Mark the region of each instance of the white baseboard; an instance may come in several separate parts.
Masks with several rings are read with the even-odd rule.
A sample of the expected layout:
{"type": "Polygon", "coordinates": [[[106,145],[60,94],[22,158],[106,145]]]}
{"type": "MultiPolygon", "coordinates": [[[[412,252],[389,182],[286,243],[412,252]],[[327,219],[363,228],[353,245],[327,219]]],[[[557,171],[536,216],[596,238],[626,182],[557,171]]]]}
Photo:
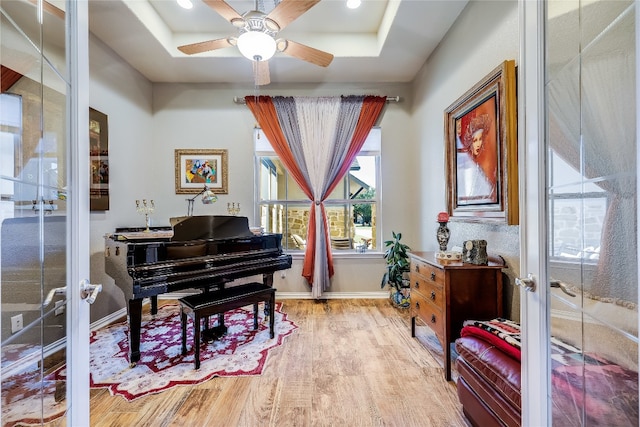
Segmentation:
{"type": "MultiPolygon", "coordinates": [[[[389,291],[382,291],[380,292],[327,292],[323,293],[320,299],[389,299],[389,291]]],[[[313,299],[311,292],[276,292],[276,298],[281,300],[292,299],[313,299]]]]}
{"type": "Polygon", "coordinates": [[[127,311],[126,307],[119,310],[92,323],[90,327],[92,331],[99,329],[113,323],[123,317],[127,315],[127,311]]]}

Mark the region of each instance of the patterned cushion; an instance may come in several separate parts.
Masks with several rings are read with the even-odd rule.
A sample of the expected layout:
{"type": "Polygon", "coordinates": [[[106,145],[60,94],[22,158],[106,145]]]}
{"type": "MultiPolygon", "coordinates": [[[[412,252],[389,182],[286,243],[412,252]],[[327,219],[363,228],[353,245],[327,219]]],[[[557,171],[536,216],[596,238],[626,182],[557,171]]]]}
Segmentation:
{"type": "Polygon", "coordinates": [[[476,336],[481,338],[495,346],[510,356],[519,361],[521,360],[520,328],[519,324],[510,320],[502,318],[497,318],[492,320],[486,321],[469,320],[465,321],[461,332],[461,336],[476,336]]]}

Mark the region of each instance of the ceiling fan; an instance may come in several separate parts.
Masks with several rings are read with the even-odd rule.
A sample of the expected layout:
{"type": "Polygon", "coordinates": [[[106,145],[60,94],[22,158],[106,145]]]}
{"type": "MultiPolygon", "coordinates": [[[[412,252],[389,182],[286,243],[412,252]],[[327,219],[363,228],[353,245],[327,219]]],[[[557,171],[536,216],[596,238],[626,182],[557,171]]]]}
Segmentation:
{"type": "Polygon", "coordinates": [[[321,0],[281,0],[271,12],[267,13],[258,10],[257,0],[255,10],[249,11],[241,15],[232,7],[223,0],[202,0],[209,6],[238,29],[239,33],[237,37],[232,36],[185,45],[177,47],[181,52],[190,55],[233,46],[237,46],[243,56],[253,61],[255,85],[265,85],[270,83],[268,60],[278,51],[290,56],[324,67],[328,66],[333,60],[332,54],[289,40],[276,38],[280,31],[320,1],[321,0]]]}

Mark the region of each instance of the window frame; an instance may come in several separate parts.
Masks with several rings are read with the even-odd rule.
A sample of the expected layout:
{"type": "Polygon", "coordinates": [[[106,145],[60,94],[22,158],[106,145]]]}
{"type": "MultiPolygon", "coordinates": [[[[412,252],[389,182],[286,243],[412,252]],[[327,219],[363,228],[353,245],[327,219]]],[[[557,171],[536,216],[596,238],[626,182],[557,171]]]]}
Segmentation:
{"type": "Polygon", "coordinates": [[[549,204],[549,231],[549,258],[553,263],[574,264],[598,264],[599,252],[594,252],[590,254],[586,251],[589,247],[582,236],[583,241],[580,248],[574,248],[577,252],[576,257],[555,254],[562,249],[557,247],[556,240],[555,206],[557,201],[573,201],[582,205],[580,221],[584,224],[584,204],[590,200],[604,199],[605,205],[603,216],[607,214],[610,203],[607,190],[597,189],[598,179],[589,179],[583,176],[579,170],[561,158],[555,150],[549,150],[549,171],[550,183],[552,182],[556,168],[555,162],[560,162],[560,169],[566,171],[569,167],[573,172],[574,177],[564,180],[560,184],[550,185],[549,204]]]}
{"type": "MultiPolygon", "coordinates": [[[[347,257],[357,254],[360,258],[364,253],[379,255],[382,251],[381,247],[382,243],[380,238],[381,210],[382,199],[381,194],[382,137],[380,127],[376,126],[367,138],[374,138],[373,142],[367,141],[357,156],[366,156],[373,157],[375,172],[375,181],[376,185],[373,199],[329,198],[323,203],[328,210],[332,207],[345,206],[351,216],[353,212],[353,206],[359,204],[370,204],[375,206],[375,221],[372,220],[372,242],[376,243],[370,248],[357,248],[355,242],[351,249],[338,249],[332,248],[332,256],[347,257]],[[375,149],[370,148],[373,143],[375,149]],[[373,226],[374,221],[377,225],[373,226]]],[[[261,129],[256,127],[253,132],[254,152],[254,216],[258,224],[263,224],[262,212],[263,206],[282,205],[283,211],[288,212],[288,207],[292,205],[302,205],[310,207],[312,202],[308,198],[300,199],[261,199],[261,169],[266,157],[279,157],[273,150],[261,129]]],[[[287,246],[287,241],[284,237],[289,234],[288,221],[285,220],[283,224],[283,248],[293,254],[303,254],[304,250],[287,246]]],[[[285,198],[289,193],[290,178],[289,172],[284,170],[284,184],[285,198]]],[[[350,185],[348,172],[342,179],[346,194],[350,185]]],[[[271,185],[268,190],[271,194],[271,185]]]]}

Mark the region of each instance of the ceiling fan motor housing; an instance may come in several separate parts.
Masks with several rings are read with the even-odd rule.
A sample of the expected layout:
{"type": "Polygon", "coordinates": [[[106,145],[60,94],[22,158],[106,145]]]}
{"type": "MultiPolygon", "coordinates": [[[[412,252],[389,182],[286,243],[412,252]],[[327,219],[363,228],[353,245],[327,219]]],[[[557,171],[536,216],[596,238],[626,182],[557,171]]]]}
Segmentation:
{"type": "Polygon", "coordinates": [[[259,11],[249,11],[243,17],[244,25],[238,29],[240,33],[237,41],[237,45],[241,53],[248,58],[257,61],[266,61],[272,57],[276,51],[276,44],[275,37],[279,29],[275,22],[267,18],[265,14],[259,11]]]}

